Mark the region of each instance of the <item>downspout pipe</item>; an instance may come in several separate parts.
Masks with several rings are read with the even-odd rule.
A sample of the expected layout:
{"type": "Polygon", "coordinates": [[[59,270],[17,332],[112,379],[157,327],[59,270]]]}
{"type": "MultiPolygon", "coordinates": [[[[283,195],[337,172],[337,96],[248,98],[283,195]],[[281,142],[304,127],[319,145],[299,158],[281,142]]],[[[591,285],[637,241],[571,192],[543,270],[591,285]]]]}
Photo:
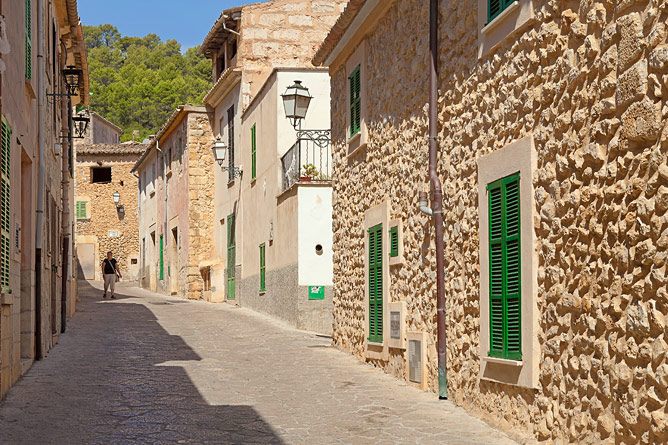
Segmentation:
{"type": "Polygon", "coordinates": [[[438,98],[438,21],[439,11],[438,0],[430,0],[430,76],[429,119],[429,172],[433,219],[435,234],[436,264],[437,272],[437,333],[438,367],[439,399],[447,399],[447,340],[445,318],[445,302],[443,220],[443,198],[442,185],[437,173],[438,133],[438,118],[437,114],[438,98]]]}
{"type": "Polygon", "coordinates": [[[44,186],[45,182],[44,129],[43,121],[44,109],[44,97],[43,74],[44,69],[43,38],[43,0],[37,0],[37,16],[38,68],[37,72],[38,82],[38,120],[39,132],[38,141],[39,159],[38,174],[36,219],[35,236],[35,360],[43,359],[42,350],[41,284],[42,266],[42,253],[44,214],[44,186]]]}

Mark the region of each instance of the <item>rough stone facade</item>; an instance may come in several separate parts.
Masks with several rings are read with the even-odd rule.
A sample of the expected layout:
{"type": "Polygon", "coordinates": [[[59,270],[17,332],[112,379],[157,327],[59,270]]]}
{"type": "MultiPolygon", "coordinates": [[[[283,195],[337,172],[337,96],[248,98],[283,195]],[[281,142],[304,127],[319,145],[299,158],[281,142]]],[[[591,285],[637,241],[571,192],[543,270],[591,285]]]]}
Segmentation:
{"type": "Polygon", "coordinates": [[[132,167],[146,147],[145,144],[131,143],[115,144],[77,145],[76,170],[76,188],[75,205],[77,205],[75,215],[77,219],[76,232],[79,278],[102,280],[101,263],[108,251],[112,251],[124,280],[134,281],[138,279],[139,265],[138,261],[139,253],[137,205],[137,179],[131,172],[132,167]],[[110,180],[94,184],[93,169],[110,168],[110,180]],[[117,191],[121,197],[117,205],[114,201],[113,196],[117,191]],[[81,209],[82,204],[86,209],[81,209]]]}
{"type": "Polygon", "coordinates": [[[140,188],[140,239],[149,241],[140,263],[145,265],[143,274],[151,276],[141,281],[142,286],[191,299],[210,299],[209,267],[213,262],[214,236],[213,232],[214,218],[214,169],[216,165],[211,148],[214,138],[210,123],[210,117],[204,106],[183,105],[173,114],[133,168],[143,179],[140,188]],[[154,245],[149,232],[155,232],[156,239],[163,235],[163,274],[160,280],[159,242],[154,245]],[[156,151],[156,140],[162,152],[152,156],[148,156],[156,151]],[[166,171],[163,171],[163,155],[165,159],[166,171]],[[165,197],[165,179],[167,184],[165,197]]]}
{"type": "MultiPolygon", "coordinates": [[[[538,441],[597,443],[665,443],[668,439],[668,362],[666,249],[668,245],[668,125],[668,46],[666,30],[668,0],[533,1],[533,19],[478,59],[477,2],[440,2],[439,170],[444,186],[446,315],[448,334],[448,385],[451,400],[511,432],[526,431],[538,441]],[[480,295],[477,162],[485,155],[531,135],[537,155],[537,169],[532,173],[535,252],[538,259],[536,304],[540,366],[535,389],[491,382],[480,377],[480,295]]],[[[428,32],[428,2],[420,0],[397,0],[369,34],[366,42],[368,146],[348,157],[346,127],[348,74],[342,64],[332,71],[332,107],[334,182],[334,343],[365,360],[365,247],[364,214],[372,206],[388,201],[390,217],[403,219],[403,265],[390,269],[390,300],[406,302],[406,330],[428,332],[427,362],[430,390],[437,387],[435,264],[432,221],[418,211],[417,193],[427,188],[428,32]]],[[[366,359],[402,379],[408,379],[403,352],[390,350],[387,359],[366,359]]]]}

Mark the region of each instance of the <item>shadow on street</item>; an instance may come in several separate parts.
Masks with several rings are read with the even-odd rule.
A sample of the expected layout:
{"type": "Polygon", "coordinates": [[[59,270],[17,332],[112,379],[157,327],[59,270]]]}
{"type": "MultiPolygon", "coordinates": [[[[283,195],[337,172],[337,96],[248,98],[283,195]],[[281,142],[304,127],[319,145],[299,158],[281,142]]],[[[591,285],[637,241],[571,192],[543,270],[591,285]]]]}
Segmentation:
{"type": "Polygon", "coordinates": [[[32,368],[10,392],[0,406],[0,443],[214,443],[283,443],[270,426],[251,406],[211,406],[202,397],[182,367],[162,364],[175,361],[201,361],[200,357],[178,336],[171,335],[161,327],[151,310],[142,304],[131,302],[139,298],[123,293],[123,286],[116,286],[116,300],[102,300],[102,291],[85,281],[79,281],[80,304],[67,333],[62,336],[59,343],[44,360],[35,363],[32,368]]]}

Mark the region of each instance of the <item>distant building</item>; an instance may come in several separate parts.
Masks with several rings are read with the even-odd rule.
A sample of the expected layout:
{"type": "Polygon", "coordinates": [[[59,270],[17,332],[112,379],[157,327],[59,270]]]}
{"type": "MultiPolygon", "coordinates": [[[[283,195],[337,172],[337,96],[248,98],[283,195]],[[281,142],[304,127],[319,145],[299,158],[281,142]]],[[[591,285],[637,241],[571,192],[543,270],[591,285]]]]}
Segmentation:
{"type": "Polygon", "coordinates": [[[83,140],[83,144],[91,145],[92,144],[116,144],[120,143],[120,137],[122,133],[122,129],[95,112],[90,112],[90,123],[84,139],[83,140]]]}
{"type": "MultiPolygon", "coordinates": [[[[285,320],[296,326],[328,333],[331,329],[331,210],[329,206],[332,191],[327,179],[311,181],[309,186],[300,184],[299,172],[306,163],[307,141],[298,141],[296,133],[284,115],[280,94],[296,79],[302,80],[316,98],[304,128],[329,129],[329,87],[326,73],[312,68],[311,58],[348,1],[329,1],[275,0],[226,10],[220,16],[200,47],[200,52],[212,60],[213,86],[203,100],[213,111],[212,128],[228,147],[224,171],[214,165],[215,175],[215,253],[221,261],[212,267],[213,298],[226,299],[285,320]],[[291,156],[293,177],[285,185],[282,161],[291,156]],[[316,202],[312,216],[306,210],[309,200],[316,202]],[[313,290],[321,300],[309,299],[309,285],[313,290]],[[234,170],[242,166],[242,176],[235,175],[234,170]],[[307,237],[312,228],[317,236],[307,237]],[[299,153],[303,148],[304,157],[299,161],[299,153]]],[[[317,154],[318,162],[311,170],[317,178],[329,165],[329,148],[309,149],[317,154]]]]}
{"type": "Polygon", "coordinates": [[[204,106],[185,105],[179,106],[148,146],[132,169],[139,177],[139,205],[140,285],[151,290],[192,299],[211,299],[209,272],[210,259],[213,253],[214,197],[214,165],[211,147],[213,136],[210,126],[210,116],[204,106]]]}
{"type": "Polygon", "coordinates": [[[34,360],[40,360],[58,342],[60,334],[65,331],[68,317],[74,313],[76,287],[73,282],[73,171],[72,140],[75,133],[68,120],[68,110],[74,105],[87,105],[89,95],[86,51],[76,0],[30,1],[0,1],[0,118],[1,122],[0,153],[0,216],[0,398],[30,367],[34,360]],[[70,96],[61,69],[66,65],[82,71],[70,96]]]}
{"type": "Polygon", "coordinates": [[[137,201],[138,180],[130,171],[147,146],[143,144],[128,142],[121,144],[77,144],[76,149],[76,193],[75,200],[77,263],[79,279],[102,280],[100,264],[108,251],[112,251],[118,262],[119,268],[124,280],[137,280],[139,272],[139,255],[137,201]],[[118,203],[114,201],[114,193],[118,193],[118,203]]]}

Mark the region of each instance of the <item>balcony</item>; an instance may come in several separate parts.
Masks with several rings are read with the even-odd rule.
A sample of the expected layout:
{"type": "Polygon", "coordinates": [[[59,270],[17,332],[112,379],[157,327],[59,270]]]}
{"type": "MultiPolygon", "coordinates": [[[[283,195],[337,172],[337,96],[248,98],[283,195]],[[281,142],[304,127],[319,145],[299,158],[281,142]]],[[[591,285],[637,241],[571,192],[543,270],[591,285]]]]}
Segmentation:
{"type": "Polygon", "coordinates": [[[312,135],[305,135],[299,138],[295,143],[281,159],[283,180],[283,191],[287,190],[292,187],[295,183],[331,183],[331,143],[330,132],[327,130],[312,132],[312,135]]]}

